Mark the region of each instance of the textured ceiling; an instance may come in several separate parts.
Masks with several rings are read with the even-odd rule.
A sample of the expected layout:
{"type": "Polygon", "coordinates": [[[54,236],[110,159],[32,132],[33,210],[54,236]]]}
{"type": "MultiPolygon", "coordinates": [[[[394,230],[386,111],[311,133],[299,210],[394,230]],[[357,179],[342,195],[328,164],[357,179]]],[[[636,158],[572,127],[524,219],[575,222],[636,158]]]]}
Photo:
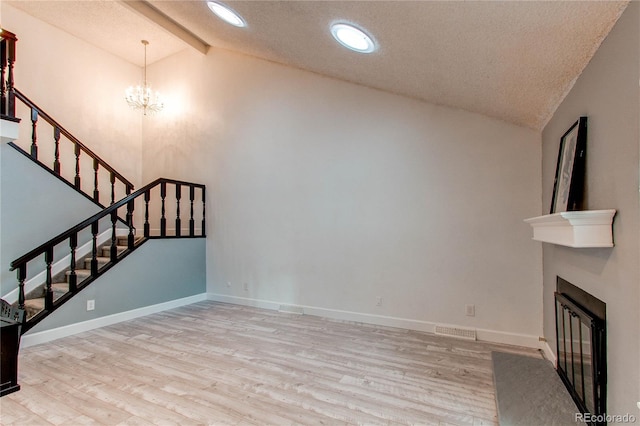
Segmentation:
{"type": "MultiPolygon", "coordinates": [[[[149,4],[209,45],[236,51],[325,75],[429,102],[479,113],[535,129],[542,128],[624,9],[628,2],[596,1],[326,1],[227,1],[248,22],[248,28],[240,29],[227,25],[210,13],[205,1],[149,0],[149,4]],[[379,50],[370,56],[347,51],[331,38],[328,25],[337,20],[352,21],[368,31],[379,42],[379,50]]],[[[140,38],[151,40],[149,63],[189,46],[122,3],[115,1],[92,0],[88,1],[8,1],[12,5],[138,65],[141,61],[140,38]]]]}

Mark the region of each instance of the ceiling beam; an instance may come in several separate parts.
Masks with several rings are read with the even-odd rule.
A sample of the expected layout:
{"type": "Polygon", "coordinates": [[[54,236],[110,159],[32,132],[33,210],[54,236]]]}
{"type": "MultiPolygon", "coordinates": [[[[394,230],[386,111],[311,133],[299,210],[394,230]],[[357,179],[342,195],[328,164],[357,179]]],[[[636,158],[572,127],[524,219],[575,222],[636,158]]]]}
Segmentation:
{"type": "Polygon", "coordinates": [[[160,11],[144,0],[121,0],[121,3],[158,25],[170,33],[183,41],[198,51],[204,54],[208,52],[210,45],[160,11]]]}

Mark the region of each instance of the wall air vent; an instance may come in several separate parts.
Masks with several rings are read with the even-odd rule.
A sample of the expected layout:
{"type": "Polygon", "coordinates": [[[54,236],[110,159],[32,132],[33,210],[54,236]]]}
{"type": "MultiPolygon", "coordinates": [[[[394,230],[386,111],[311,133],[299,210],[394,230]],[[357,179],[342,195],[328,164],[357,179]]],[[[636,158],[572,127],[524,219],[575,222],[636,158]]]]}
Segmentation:
{"type": "Polygon", "coordinates": [[[468,329],[456,327],[450,327],[446,326],[436,325],[435,330],[435,334],[445,336],[458,338],[468,340],[476,340],[476,329],[468,329]]]}

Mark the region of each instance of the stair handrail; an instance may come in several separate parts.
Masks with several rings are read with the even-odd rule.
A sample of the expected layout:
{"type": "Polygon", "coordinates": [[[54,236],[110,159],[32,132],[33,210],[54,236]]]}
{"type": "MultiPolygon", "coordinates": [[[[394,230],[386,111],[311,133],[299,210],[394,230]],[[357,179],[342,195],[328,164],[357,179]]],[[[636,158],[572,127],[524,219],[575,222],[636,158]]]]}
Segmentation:
{"type": "MultiPolygon", "coordinates": [[[[38,106],[23,93],[18,89],[14,87],[13,90],[17,98],[34,111],[37,111],[37,116],[41,117],[55,129],[57,128],[60,132],[63,135],[73,143],[77,148],[75,149],[80,149],[103,168],[108,171],[125,185],[129,194],[134,187],[132,183],[110,165],[97,154],[85,145],[78,139],[68,131],[42,109],[38,106]]],[[[37,156],[32,149],[31,156],[37,159],[37,156]]]]}
{"type": "MultiPolygon", "coordinates": [[[[51,248],[71,237],[74,234],[84,229],[127,204],[136,198],[144,194],[159,184],[166,183],[177,184],[201,188],[203,192],[203,203],[205,200],[205,185],[165,178],[159,178],[134,192],[122,199],[109,206],[80,223],[65,231],[11,262],[10,267],[10,271],[12,271],[41,255],[51,248]]],[[[205,231],[203,227],[202,232],[205,237],[205,231]]]]}

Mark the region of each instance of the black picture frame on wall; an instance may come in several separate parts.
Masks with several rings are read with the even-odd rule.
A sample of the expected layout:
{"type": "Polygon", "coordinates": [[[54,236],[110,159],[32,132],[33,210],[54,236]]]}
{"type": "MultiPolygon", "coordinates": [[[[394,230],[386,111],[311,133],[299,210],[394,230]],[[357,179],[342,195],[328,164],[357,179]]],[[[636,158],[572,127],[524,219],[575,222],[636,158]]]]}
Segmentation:
{"type": "Polygon", "coordinates": [[[550,214],[568,211],[572,211],[581,210],[583,206],[586,158],[587,122],[587,117],[580,117],[565,133],[561,138],[557,163],[550,214]]]}

